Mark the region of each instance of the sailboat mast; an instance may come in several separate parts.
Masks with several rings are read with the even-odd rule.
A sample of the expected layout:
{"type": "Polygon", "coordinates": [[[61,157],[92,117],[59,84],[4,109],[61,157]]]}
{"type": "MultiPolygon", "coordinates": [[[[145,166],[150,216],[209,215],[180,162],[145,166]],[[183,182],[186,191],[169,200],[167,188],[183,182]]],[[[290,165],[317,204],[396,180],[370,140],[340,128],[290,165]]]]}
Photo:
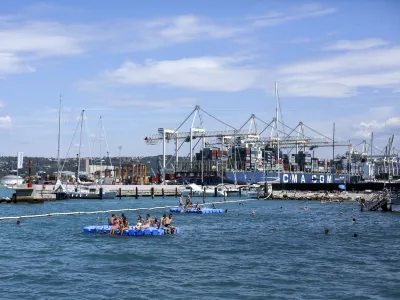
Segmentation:
{"type": "Polygon", "coordinates": [[[61,111],[62,99],[62,95],[60,94],[59,112],[58,133],[58,143],[57,160],[57,180],[61,179],[60,178],[60,148],[61,130],[61,111]]]}
{"type": "Polygon", "coordinates": [[[278,88],[278,84],[279,83],[275,82],[275,87],[276,105],[276,115],[275,119],[277,143],[277,162],[279,167],[278,168],[278,176],[280,179],[279,175],[280,171],[280,158],[279,147],[280,149],[279,140],[278,124],[279,110],[279,105],[278,88]]]}
{"type": "Polygon", "coordinates": [[[100,116],[101,129],[100,136],[100,173],[99,177],[100,185],[102,184],[102,141],[103,129],[102,131],[103,126],[101,125],[103,125],[102,120],[102,116],[100,116]]]}
{"type": "Polygon", "coordinates": [[[79,147],[78,156],[78,167],[77,182],[81,181],[79,179],[80,167],[81,151],[82,138],[83,124],[84,114],[84,110],[82,110],[81,116],[81,120],[80,137],[79,147]]]}

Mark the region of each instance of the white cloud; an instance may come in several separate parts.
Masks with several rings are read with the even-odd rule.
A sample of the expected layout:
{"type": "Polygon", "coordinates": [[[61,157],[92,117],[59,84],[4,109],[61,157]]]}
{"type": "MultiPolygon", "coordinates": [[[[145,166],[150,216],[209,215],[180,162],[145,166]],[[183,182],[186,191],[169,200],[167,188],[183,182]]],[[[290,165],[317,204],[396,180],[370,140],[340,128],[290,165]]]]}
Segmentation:
{"type": "Polygon", "coordinates": [[[321,59],[313,60],[287,66],[280,69],[281,73],[290,74],[318,73],[318,72],[322,73],[327,71],[332,72],[340,72],[344,70],[351,71],[363,71],[371,69],[382,69],[387,68],[400,67],[400,47],[391,47],[393,48],[355,52],[351,52],[335,56],[326,57],[321,59]]]}
{"type": "Polygon", "coordinates": [[[230,37],[242,31],[241,29],[228,26],[224,26],[218,25],[208,20],[192,15],[182,15],[176,17],[157,20],[153,20],[144,23],[144,27],[150,29],[153,34],[153,38],[161,38],[164,42],[177,43],[202,39],[217,39],[230,37]]]}
{"type": "Polygon", "coordinates": [[[249,67],[238,65],[244,58],[226,57],[199,57],[197,58],[186,58],[178,60],[156,61],[148,60],[142,64],[137,64],[129,61],[124,63],[121,67],[115,70],[105,72],[104,77],[108,80],[115,83],[135,85],[145,85],[152,84],[166,86],[190,88],[197,90],[218,91],[233,92],[245,90],[255,86],[259,74],[259,70],[249,67]]]}
{"type": "Polygon", "coordinates": [[[326,56],[322,58],[281,66],[278,70],[278,78],[283,84],[283,92],[296,96],[312,96],[333,98],[351,96],[356,94],[358,88],[362,87],[379,88],[396,88],[400,87],[400,47],[396,46],[391,48],[379,49],[373,49],[361,51],[351,51],[343,54],[326,56]]]}
{"type": "Polygon", "coordinates": [[[23,18],[23,15],[15,16],[0,16],[0,42],[0,69],[0,75],[29,72],[35,71],[35,67],[39,60],[52,57],[79,55],[91,51],[107,51],[124,52],[137,51],[160,48],[183,43],[208,40],[223,39],[236,36],[245,31],[244,26],[235,27],[223,24],[218,24],[210,20],[193,15],[182,15],[165,18],[160,18],[144,20],[119,20],[85,24],[62,23],[54,21],[35,21],[29,13],[29,18],[23,18]]]}
{"type": "Polygon", "coordinates": [[[229,24],[224,24],[220,21],[216,22],[200,16],[192,15],[179,15],[170,17],[138,20],[117,20],[113,22],[104,22],[100,24],[90,24],[93,29],[92,36],[96,36],[97,42],[101,45],[103,50],[118,52],[142,51],[163,48],[183,43],[221,39],[225,39],[237,36],[249,30],[245,25],[241,26],[233,26],[229,24]]]}
{"type": "Polygon", "coordinates": [[[268,12],[263,15],[255,17],[250,18],[254,20],[253,23],[256,26],[264,27],[269,26],[275,26],[280,24],[302,19],[312,17],[322,16],[334,13],[338,10],[335,8],[327,7],[317,4],[305,4],[299,7],[291,9],[285,12],[273,11],[268,12]]]}
{"type": "Polygon", "coordinates": [[[114,94],[112,95],[103,93],[101,96],[95,98],[94,102],[101,104],[109,108],[127,109],[132,108],[137,108],[155,110],[153,109],[181,108],[194,107],[198,99],[192,98],[187,98],[165,99],[149,99],[143,96],[122,94],[114,94]]]}
{"type": "Polygon", "coordinates": [[[370,39],[354,40],[341,40],[334,43],[323,48],[323,50],[333,51],[348,50],[362,50],[379,47],[384,46],[389,44],[389,42],[382,39],[376,38],[368,38],[370,39]]]}
{"type": "Polygon", "coordinates": [[[34,68],[25,62],[22,58],[18,57],[11,53],[1,53],[0,51],[0,78],[1,78],[7,74],[23,73],[30,72],[34,72],[35,70],[34,68]]]}
{"type": "Polygon", "coordinates": [[[382,107],[372,107],[368,110],[362,115],[356,116],[357,117],[365,119],[369,119],[371,121],[362,121],[357,124],[353,126],[356,130],[356,136],[363,137],[363,138],[370,137],[373,131],[375,135],[383,134],[387,135],[393,134],[400,131],[400,119],[395,112],[396,108],[391,106],[384,106],[382,107]]]}
{"type": "Polygon", "coordinates": [[[295,38],[297,39],[293,39],[291,42],[291,43],[296,44],[302,44],[309,43],[313,40],[309,38],[295,38]]]}
{"type": "Polygon", "coordinates": [[[89,27],[63,24],[56,22],[40,22],[21,19],[21,17],[9,17],[0,23],[0,62],[0,78],[10,74],[34,72],[36,63],[42,59],[56,56],[77,55],[81,54],[85,52],[85,43],[91,39],[89,33],[89,27]]]}
{"type": "Polygon", "coordinates": [[[78,32],[66,26],[53,22],[31,22],[25,25],[12,28],[0,28],[0,40],[8,42],[0,43],[0,52],[11,53],[22,53],[47,56],[48,55],[75,55],[84,52],[82,45],[80,43],[78,32]]]}
{"type": "Polygon", "coordinates": [[[391,117],[393,118],[389,118],[386,122],[386,126],[396,126],[394,127],[400,126],[400,117],[391,117]]]}
{"type": "Polygon", "coordinates": [[[12,121],[10,116],[6,115],[7,116],[0,116],[0,128],[7,128],[11,127],[12,121]]]}

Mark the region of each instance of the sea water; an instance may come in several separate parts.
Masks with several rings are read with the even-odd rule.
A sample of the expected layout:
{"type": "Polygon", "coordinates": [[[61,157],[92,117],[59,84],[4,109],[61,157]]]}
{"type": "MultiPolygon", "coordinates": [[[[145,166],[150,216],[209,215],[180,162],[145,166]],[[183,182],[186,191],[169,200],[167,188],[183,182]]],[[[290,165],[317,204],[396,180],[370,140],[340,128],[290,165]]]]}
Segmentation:
{"type": "MultiPolygon", "coordinates": [[[[157,298],[180,299],[400,299],[399,269],[400,265],[400,213],[367,212],[361,213],[356,203],[326,203],[299,201],[246,201],[243,206],[236,203],[217,204],[219,208],[228,209],[229,213],[200,215],[182,213],[174,214],[173,224],[181,228],[181,235],[130,237],[82,233],[83,226],[106,224],[109,214],[58,216],[33,219],[22,219],[19,226],[15,221],[0,221],[0,299],[153,299],[157,298]],[[329,235],[324,234],[324,228],[329,228],[329,235]],[[257,215],[251,216],[253,210],[257,215]]],[[[104,210],[126,208],[151,207],[177,204],[177,199],[124,198],[113,200],[70,200],[31,205],[0,205],[1,216],[15,216],[59,212],[104,210]]],[[[137,214],[161,217],[169,209],[159,209],[125,213],[131,224],[136,224],[137,214]]],[[[206,198],[207,202],[211,202],[217,198],[206,198]]]]}

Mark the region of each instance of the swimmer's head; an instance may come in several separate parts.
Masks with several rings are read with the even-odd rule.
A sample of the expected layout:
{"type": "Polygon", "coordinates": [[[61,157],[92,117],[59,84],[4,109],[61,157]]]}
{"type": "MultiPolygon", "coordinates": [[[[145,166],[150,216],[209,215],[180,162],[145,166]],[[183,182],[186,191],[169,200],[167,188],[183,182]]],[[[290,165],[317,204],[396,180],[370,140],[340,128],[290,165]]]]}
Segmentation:
{"type": "Polygon", "coordinates": [[[325,228],[324,232],[325,234],[329,234],[329,229],[325,228]]]}
{"type": "Polygon", "coordinates": [[[20,220],[17,220],[16,224],[19,225],[20,224],[20,220]]]}
{"type": "Polygon", "coordinates": [[[356,220],[357,219],[353,218],[352,221],[355,222],[356,220]]]}
{"type": "Polygon", "coordinates": [[[354,233],[353,237],[356,238],[358,237],[358,234],[356,233],[354,233]]]}

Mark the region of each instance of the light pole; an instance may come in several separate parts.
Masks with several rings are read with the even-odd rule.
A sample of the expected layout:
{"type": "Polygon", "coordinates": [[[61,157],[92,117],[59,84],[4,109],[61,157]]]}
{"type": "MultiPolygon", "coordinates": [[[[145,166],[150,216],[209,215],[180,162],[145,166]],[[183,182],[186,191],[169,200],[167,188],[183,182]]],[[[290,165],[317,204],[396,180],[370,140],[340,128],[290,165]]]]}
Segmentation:
{"type": "Polygon", "coordinates": [[[122,146],[118,146],[119,152],[119,182],[120,186],[122,182],[122,167],[121,154],[122,146]]]}

